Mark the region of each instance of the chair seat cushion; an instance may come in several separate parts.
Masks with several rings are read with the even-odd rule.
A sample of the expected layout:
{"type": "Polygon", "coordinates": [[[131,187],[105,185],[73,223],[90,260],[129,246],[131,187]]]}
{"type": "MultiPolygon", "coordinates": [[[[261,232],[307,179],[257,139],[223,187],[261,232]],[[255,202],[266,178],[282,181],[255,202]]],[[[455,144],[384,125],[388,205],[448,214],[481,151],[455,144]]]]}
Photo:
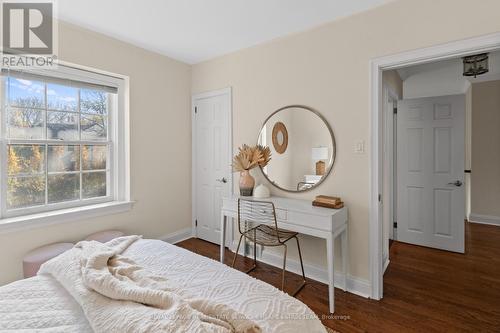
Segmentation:
{"type": "Polygon", "coordinates": [[[23,259],[23,272],[25,278],[31,277],[36,275],[41,265],[47,261],[72,248],[75,245],[72,243],[56,243],[40,247],[27,253],[23,259]]]}
{"type": "Polygon", "coordinates": [[[100,231],[88,236],[85,240],[89,241],[92,240],[97,241],[103,243],[105,243],[113,239],[121,237],[125,235],[123,232],[116,230],[108,230],[104,231],[100,231]]]}

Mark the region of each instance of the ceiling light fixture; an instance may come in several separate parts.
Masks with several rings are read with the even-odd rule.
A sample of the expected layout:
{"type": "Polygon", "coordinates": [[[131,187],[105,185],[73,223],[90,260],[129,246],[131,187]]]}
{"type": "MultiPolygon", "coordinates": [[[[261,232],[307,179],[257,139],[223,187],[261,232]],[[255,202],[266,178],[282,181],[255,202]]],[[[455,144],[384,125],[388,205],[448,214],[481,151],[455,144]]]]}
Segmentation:
{"type": "Polygon", "coordinates": [[[488,53],[483,53],[481,54],[463,57],[463,76],[474,76],[475,79],[479,75],[489,72],[488,61],[488,53]]]}

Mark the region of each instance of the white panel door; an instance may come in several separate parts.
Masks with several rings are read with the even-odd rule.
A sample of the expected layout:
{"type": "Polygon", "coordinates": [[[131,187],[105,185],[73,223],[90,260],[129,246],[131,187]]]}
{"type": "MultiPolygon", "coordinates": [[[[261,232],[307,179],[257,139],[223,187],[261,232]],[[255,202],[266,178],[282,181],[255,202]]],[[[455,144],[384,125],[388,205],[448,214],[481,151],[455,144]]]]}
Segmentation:
{"type": "Polygon", "coordinates": [[[465,195],[464,184],[465,124],[465,95],[460,95],[445,96],[402,100],[398,102],[397,131],[397,179],[398,187],[397,210],[397,241],[463,253],[464,249],[464,217],[465,195]]]}
{"type": "Polygon", "coordinates": [[[230,123],[230,106],[231,100],[229,92],[212,96],[194,98],[195,116],[194,124],[195,128],[195,157],[194,166],[195,216],[197,228],[196,233],[199,238],[218,244],[220,239],[220,214],[222,203],[222,197],[230,195],[231,160],[230,133],[229,129],[230,123]]]}

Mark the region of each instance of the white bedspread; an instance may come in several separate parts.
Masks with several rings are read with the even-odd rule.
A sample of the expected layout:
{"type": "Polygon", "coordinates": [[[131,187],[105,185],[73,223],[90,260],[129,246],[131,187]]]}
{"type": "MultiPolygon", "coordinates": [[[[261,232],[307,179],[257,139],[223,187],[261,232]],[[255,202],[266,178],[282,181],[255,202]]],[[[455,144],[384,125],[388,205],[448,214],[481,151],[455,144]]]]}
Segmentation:
{"type": "Polygon", "coordinates": [[[96,333],[138,333],[161,332],[196,333],[261,333],[260,329],[254,322],[244,319],[244,315],[224,304],[219,304],[208,298],[194,298],[162,275],[156,275],[122,254],[132,244],[141,238],[137,236],[127,236],[115,239],[105,244],[95,241],[84,241],[77,244],[70,250],[47,262],[40,269],[37,275],[49,275],[57,280],[73,297],[81,307],[90,325],[96,333]]]}
{"type": "MultiPolygon", "coordinates": [[[[179,288],[184,289],[195,297],[208,298],[217,303],[225,304],[257,323],[264,332],[325,332],[324,327],[309,308],[294,298],[265,283],[213,260],[200,256],[178,247],[156,240],[140,240],[131,245],[124,253],[138,264],[157,274],[177,283],[179,288]]],[[[0,330],[4,331],[73,332],[88,332],[92,331],[79,306],[71,296],[57,282],[47,277],[40,276],[33,278],[19,281],[0,288],[0,330]]]]}

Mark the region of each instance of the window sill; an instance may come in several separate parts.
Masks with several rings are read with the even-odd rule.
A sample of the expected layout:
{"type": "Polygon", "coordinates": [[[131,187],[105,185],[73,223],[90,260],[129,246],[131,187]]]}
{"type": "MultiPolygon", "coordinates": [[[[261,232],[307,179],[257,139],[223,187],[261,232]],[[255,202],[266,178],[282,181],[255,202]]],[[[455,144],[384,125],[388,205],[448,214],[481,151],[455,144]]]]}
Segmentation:
{"type": "Polygon", "coordinates": [[[130,201],[114,201],[105,203],[73,208],[59,210],[41,213],[10,218],[0,219],[0,234],[19,231],[33,228],[34,227],[45,226],[70,222],[86,219],[125,212],[131,210],[134,202],[130,201]]]}

